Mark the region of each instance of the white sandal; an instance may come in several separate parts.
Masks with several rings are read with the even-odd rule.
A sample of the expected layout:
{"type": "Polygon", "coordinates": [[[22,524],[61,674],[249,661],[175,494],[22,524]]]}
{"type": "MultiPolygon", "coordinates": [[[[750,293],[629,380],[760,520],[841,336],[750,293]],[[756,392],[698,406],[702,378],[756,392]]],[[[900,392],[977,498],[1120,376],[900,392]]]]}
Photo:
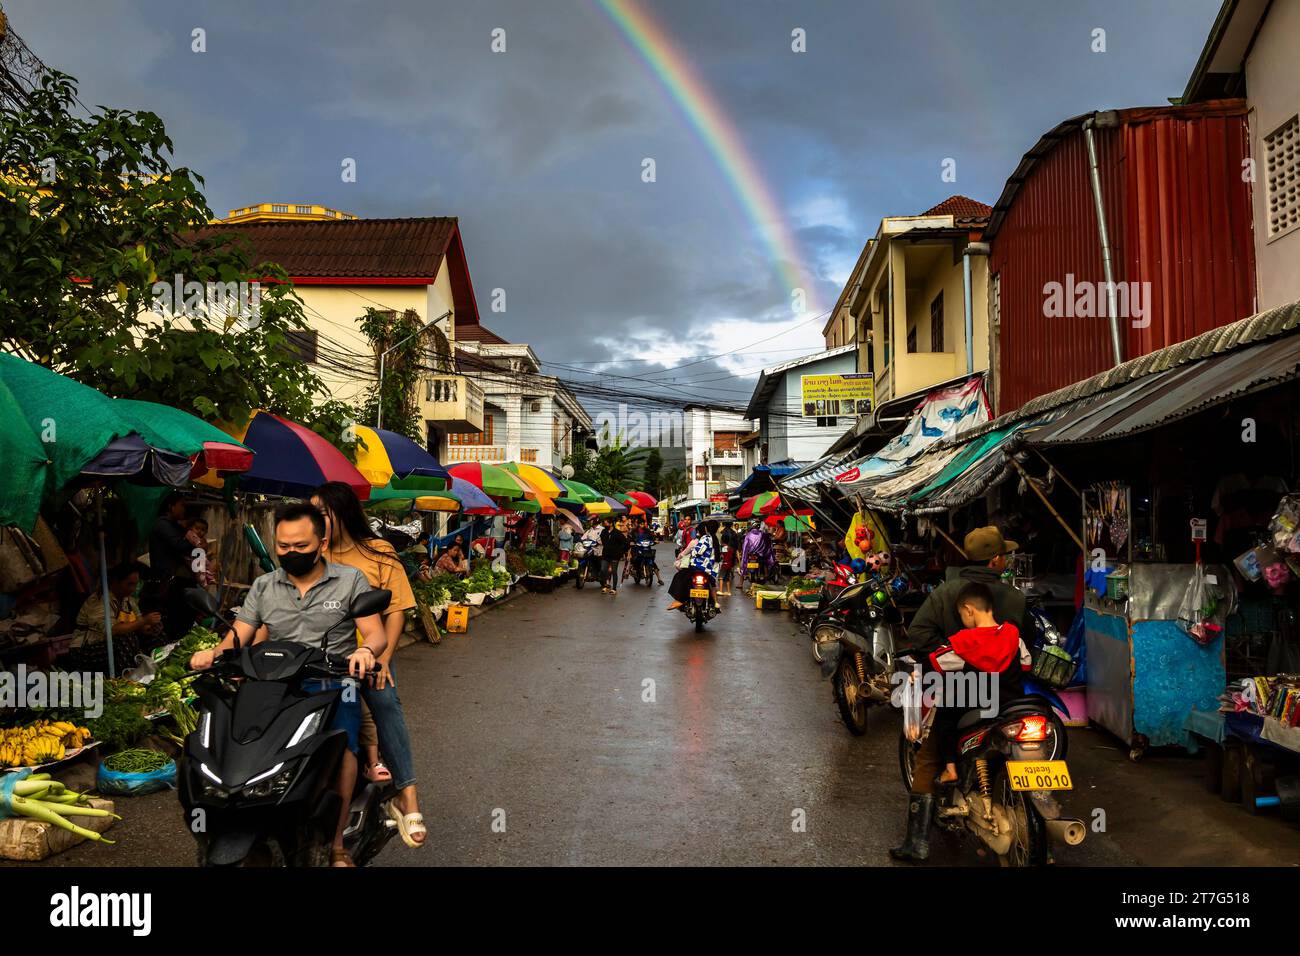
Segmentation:
{"type": "Polygon", "coordinates": [[[389,816],[395,821],[403,841],[409,848],[421,848],[427,841],[427,829],[424,824],[424,819],[421,813],[417,812],[403,814],[393,801],[389,801],[387,805],[389,816]],[[411,836],[417,833],[425,835],[425,841],[415,841],[411,836]]]}

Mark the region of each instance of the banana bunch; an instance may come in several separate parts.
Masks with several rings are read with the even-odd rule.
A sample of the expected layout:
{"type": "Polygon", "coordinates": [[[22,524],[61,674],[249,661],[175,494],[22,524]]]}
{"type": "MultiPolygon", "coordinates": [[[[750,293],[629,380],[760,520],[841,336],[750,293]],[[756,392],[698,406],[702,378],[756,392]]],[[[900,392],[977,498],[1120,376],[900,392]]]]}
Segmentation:
{"type": "Polygon", "coordinates": [[[90,738],[90,730],[67,721],[54,722],[42,719],[22,727],[0,729],[0,767],[33,766],[62,759],[68,750],[82,747],[90,738]]]}

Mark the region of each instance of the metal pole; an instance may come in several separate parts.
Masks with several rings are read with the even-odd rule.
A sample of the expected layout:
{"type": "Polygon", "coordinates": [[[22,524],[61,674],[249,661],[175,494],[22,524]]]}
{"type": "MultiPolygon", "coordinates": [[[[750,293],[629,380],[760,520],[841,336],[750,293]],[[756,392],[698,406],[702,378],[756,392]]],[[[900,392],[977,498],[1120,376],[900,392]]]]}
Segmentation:
{"type": "Polygon", "coordinates": [[[102,501],[103,492],[101,488],[96,495],[96,509],[99,527],[100,572],[104,619],[108,674],[110,678],[116,676],[113,640],[113,626],[108,578],[106,539],[102,501]]]}
{"type": "Polygon", "coordinates": [[[968,242],[963,252],[963,273],[965,304],[965,331],[967,366],[967,375],[973,374],[974,366],[972,275],[971,255],[988,256],[989,248],[987,244],[980,242],[968,242]]]}
{"type": "Polygon", "coordinates": [[[1104,276],[1107,288],[1107,306],[1114,362],[1117,366],[1124,361],[1117,312],[1117,293],[1114,277],[1111,246],[1109,242],[1107,222],[1103,200],[1097,153],[1094,134],[1094,125],[1098,114],[1094,114],[1083,126],[1090,167],[1090,177],[1102,255],[1104,276]]]}

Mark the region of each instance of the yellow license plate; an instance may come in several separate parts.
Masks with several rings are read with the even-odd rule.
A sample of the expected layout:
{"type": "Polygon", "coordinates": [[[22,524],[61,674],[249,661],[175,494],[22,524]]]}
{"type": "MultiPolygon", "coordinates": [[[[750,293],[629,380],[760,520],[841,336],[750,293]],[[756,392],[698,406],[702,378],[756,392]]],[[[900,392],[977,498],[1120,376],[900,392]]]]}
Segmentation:
{"type": "Polygon", "coordinates": [[[758,562],[747,562],[747,568],[752,569],[756,569],[760,566],[758,562]]]}
{"type": "Polygon", "coordinates": [[[710,595],[709,589],[700,589],[692,588],[689,593],[690,598],[703,598],[707,599],[710,595]]]}
{"type": "Polygon", "coordinates": [[[1007,761],[1006,765],[1012,789],[1018,791],[1041,791],[1072,790],[1073,786],[1066,761],[1062,760],[1048,761],[1007,761]]]}

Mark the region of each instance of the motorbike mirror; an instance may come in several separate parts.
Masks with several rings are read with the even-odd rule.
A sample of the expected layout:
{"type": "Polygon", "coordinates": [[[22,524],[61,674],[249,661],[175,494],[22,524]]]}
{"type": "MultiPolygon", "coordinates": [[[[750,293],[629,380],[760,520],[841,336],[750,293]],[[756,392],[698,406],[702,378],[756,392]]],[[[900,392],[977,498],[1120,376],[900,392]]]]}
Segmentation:
{"type": "Polygon", "coordinates": [[[191,609],[213,616],[219,616],[220,607],[216,597],[203,588],[188,588],[182,593],[187,604],[191,609]]]}
{"type": "Polygon", "coordinates": [[[391,600],[392,592],[386,589],[374,589],[358,595],[352,602],[349,611],[351,618],[359,618],[381,613],[386,610],[391,600]]]}

